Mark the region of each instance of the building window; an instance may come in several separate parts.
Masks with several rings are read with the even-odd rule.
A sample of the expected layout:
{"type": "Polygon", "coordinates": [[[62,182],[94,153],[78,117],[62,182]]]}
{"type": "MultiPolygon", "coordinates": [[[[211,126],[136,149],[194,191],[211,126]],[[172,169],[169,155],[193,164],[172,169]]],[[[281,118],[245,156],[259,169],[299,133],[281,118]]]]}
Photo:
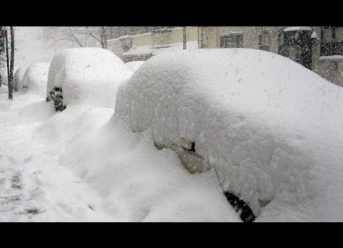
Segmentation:
{"type": "Polygon", "coordinates": [[[270,51],[270,36],[269,32],[265,31],[263,31],[259,36],[259,49],[261,50],[270,51]]]}
{"type": "Polygon", "coordinates": [[[322,27],[321,30],[321,44],[320,55],[322,56],[343,55],[343,27],[322,27]]]}
{"type": "Polygon", "coordinates": [[[227,34],[229,35],[225,35],[221,36],[220,45],[221,48],[242,48],[243,46],[243,34],[227,34]]]}

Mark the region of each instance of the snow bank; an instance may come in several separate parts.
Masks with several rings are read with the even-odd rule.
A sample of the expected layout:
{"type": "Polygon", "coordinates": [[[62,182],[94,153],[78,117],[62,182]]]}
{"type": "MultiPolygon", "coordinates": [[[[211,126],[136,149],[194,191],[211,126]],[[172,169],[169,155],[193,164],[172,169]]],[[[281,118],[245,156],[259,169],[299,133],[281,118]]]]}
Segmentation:
{"type": "Polygon", "coordinates": [[[134,72],[146,61],[130,61],[132,62],[127,62],[126,65],[134,72]]]}
{"type": "Polygon", "coordinates": [[[115,103],[115,98],[118,85],[124,80],[130,77],[132,73],[122,61],[114,54],[107,50],[99,48],[69,48],[54,56],[50,68],[48,78],[47,97],[50,98],[50,93],[54,87],[62,87],[63,91],[63,99],[65,106],[72,102],[95,104],[102,106],[113,107],[115,103]]]}
{"type": "Polygon", "coordinates": [[[90,107],[83,105],[72,105],[62,112],[56,114],[38,126],[33,135],[35,142],[41,143],[60,158],[59,164],[72,169],[78,177],[78,182],[85,184],[97,193],[102,199],[105,207],[113,216],[116,221],[240,221],[238,217],[221,192],[214,170],[200,175],[192,175],[184,168],[175,154],[167,150],[157,151],[151,141],[149,134],[132,133],[118,120],[110,120],[115,110],[111,108],[90,107]]]}
{"type": "Polygon", "coordinates": [[[23,81],[24,75],[26,71],[26,70],[28,67],[28,65],[24,65],[20,67],[16,70],[16,71],[14,75],[15,90],[18,91],[22,90],[23,88],[23,81]]]}
{"type": "Polygon", "coordinates": [[[45,96],[49,67],[50,63],[48,62],[37,62],[39,63],[34,63],[30,64],[28,68],[26,70],[22,80],[22,87],[24,88],[28,88],[28,91],[30,91],[44,98],[45,96]]]}
{"type": "Polygon", "coordinates": [[[190,150],[193,145],[194,152],[202,157],[202,167],[198,168],[201,172],[215,167],[222,189],[240,196],[252,209],[260,221],[299,220],[315,221],[320,220],[343,221],[343,182],[341,178],[343,174],[343,129],[343,89],[330,83],[309,70],[287,58],[268,52],[250,49],[206,49],[195,51],[184,51],[160,54],[146,61],[141,67],[118,91],[115,116],[120,118],[135,132],[150,130],[154,143],[169,147],[177,146],[190,150]]]}

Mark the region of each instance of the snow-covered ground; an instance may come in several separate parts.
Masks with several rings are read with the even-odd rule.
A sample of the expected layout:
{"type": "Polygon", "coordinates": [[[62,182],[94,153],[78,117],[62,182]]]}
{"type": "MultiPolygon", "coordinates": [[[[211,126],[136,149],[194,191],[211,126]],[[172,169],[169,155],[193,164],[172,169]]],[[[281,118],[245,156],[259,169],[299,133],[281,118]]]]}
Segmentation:
{"type": "Polygon", "coordinates": [[[238,216],[226,200],[219,187],[217,179],[213,171],[198,175],[192,175],[186,170],[172,151],[157,151],[146,134],[135,134],[123,127],[118,120],[112,118],[113,108],[96,108],[85,106],[72,106],[60,113],[55,112],[51,103],[30,92],[25,93],[15,93],[13,102],[7,99],[7,86],[1,86],[0,94],[0,221],[240,221],[238,216]]]}
{"type": "Polygon", "coordinates": [[[114,221],[113,216],[106,211],[101,205],[101,198],[88,187],[77,179],[69,169],[59,166],[57,155],[45,148],[47,147],[35,141],[32,131],[39,127],[40,123],[54,114],[54,109],[42,99],[33,94],[15,94],[15,100],[10,102],[7,98],[7,87],[3,85],[0,89],[0,123],[1,123],[0,134],[0,221],[114,221]]]}

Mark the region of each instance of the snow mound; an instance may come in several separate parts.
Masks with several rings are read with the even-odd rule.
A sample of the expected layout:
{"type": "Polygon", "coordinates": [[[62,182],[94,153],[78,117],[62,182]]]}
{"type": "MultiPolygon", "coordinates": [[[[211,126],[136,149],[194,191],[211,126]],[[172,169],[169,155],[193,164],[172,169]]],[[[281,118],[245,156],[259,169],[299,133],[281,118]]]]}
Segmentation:
{"type": "Polygon", "coordinates": [[[50,93],[54,87],[62,87],[63,91],[63,99],[65,106],[72,102],[97,104],[98,105],[108,107],[113,107],[115,103],[115,98],[118,85],[124,80],[130,77],[132,73],[122,61],[115,55],[111,52],[107,50],[99,48],[73,48],[64,50],[53,57],[49,71],[47,91],[47,97],[50,98],[50,93]]]}
{"type": "Polygon", "coordinates": [[[24,65],[20,67],[19,67],[16,71],[14,75],[15,90],[18,91],[22,90],[23,88],[23,81],[24,75],[28,67],[28,65],[24,65]]]}
{"type": "Polygon", "coordinates": [[[130,61],[132,62],[127,62],[126,64],[129,68],[130,69],[134,72],[146,61],[130,61]]]}
{"type": "Polygon", "coordinates": [[[120,86],[117,96],[115,115],[122,119],[134,132],[149,130],[155,143],[167,147],[179,146],[187,150],[192,150],[202,158],[202,166],[198,171],[205,171],[214,167],[222,189],[237,195],[247,202],[259,220],[305,220],[309,221],[324,220],[343,220],[343,182],[341,178],[343,174],[343,128],[343,89],[330,83],[311,71],[287,58],[268,52],[251,49],[206,49],[194,51],[184,51],[160,54],[148,60],[133,75],[128,81],[120,86]]]}
{"type": "Polygon", "coordinates": [[[29,66],[26,70],[22,80],[22,87],[28,89],[28,91],[32,92],[44,98],[45,96],[48,74],[50,63],[48,62],[36,62],[38,63],[33,63],[29,65],[29,66]]]}

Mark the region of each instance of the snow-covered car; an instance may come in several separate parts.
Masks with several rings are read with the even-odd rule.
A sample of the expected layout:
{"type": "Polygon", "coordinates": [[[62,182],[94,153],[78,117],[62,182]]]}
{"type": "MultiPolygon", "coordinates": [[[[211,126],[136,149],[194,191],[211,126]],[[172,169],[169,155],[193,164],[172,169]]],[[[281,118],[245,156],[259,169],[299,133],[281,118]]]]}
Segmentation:
{"type": "Polygon", "coordinates": [[[14,75],[14,89],[17,91],[19,91],[23,89],[23,78],[26,71],[28,67],[28,65],[24,65],[20,67],[16,70],[16,71],[14,75]]]}
{"type": "Polygon", "coordinates": [[[251,49],[202,49],[195,51],[184,51],[160,54],[146,61],[118,90],[115,114],[135,132],[144,132],[151,133],[152,140],[159,149],[170,148],[176,152],[186,167],[193,173],[199,173],[212,169],[216,172],[220,186],[231,203],[243,209],[242,220],[252,220],[256,216],[258,221],[343,221],[343,89],[327,81],[311,71],[289,59],[273,53],[251,49]]]}
{"type": "Polygon", "coordinates": [[[21,84],[23,86],[19,86],[31,92],[32,92],[44,98],[45,96],[48,74],[50,63],[48,62],[34,62],[36,63],[31,63],[26,70],[23,77],[21,84]]]}
{"type": "Polygon", "coordinates": [[[132,71],[125,65],[123,61],[111,52],[107,50],[99,48],[73,48],[66,49],[53,57],[49,71],[47,89],[46,95],[47,101],[54,100],[56,110],[63,110],[68,105],[72,103],[79,104],[88,104],[96,106],[109,107],[114,107],[117,88],[122,81],[127,79],[132,75],[132,71]]]}

